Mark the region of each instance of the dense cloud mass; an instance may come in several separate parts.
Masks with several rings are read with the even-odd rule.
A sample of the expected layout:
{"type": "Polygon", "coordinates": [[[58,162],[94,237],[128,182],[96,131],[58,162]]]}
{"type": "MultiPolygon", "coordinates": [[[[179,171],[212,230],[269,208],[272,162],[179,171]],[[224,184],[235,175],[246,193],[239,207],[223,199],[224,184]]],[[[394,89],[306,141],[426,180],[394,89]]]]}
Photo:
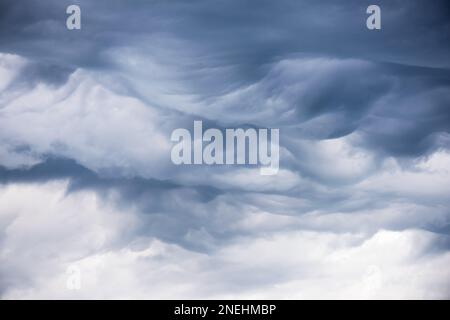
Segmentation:
{"type": "Polygon", "coordinates": [[[0,297],[4,299],[43,298],[406,298],[450,298],[450,22],[448,1],[328,1],[228,1],[222,0],[176,1],[24,1],[3,0],[0,4],[0,297]],[[241,165],[209,165],[175,166],[171,161],[171,132],[177,128],[192,129],[194,120],[203,120],[206,126],[223,129],[243,127],[280,128],[280,167],[277,175],[263,176],[257,167],[241,165]],[[382,9],[382,30],[366,29],[366,7],[376,2],[382,9]],[[81,7],[82,30],[66,30],[66,7],[75,3],[81,7]],[[68,270],[75,265],[81,273],[81,289],[67,288],[68,270]]]}

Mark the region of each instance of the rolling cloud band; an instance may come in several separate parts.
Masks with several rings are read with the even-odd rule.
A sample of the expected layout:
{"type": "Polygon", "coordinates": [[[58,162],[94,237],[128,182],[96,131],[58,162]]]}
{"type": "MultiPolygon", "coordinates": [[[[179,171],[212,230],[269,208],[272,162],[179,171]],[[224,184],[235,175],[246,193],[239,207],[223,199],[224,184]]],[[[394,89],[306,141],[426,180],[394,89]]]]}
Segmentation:
{"type": "Polygon", "coordinates": [[[1,0],[0,5],[0,298],[282,298],[450,298],[450,45],[449,1],[331,1],[219,1],[119,1],[1,0]],[[81,28],[66,26],[67,6],[76,4],[81,8],[81,28]],[[375,3],[381,8],[381,24],[366,24],[367,8],[375,3]]]}

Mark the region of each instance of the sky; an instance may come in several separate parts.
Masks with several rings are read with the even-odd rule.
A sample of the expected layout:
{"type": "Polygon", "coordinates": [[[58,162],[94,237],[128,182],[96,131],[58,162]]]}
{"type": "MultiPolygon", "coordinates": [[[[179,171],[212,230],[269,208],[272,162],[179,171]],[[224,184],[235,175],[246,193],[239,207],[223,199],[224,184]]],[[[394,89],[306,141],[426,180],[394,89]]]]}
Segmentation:
{"type": "Polygon", "coordinates": [[[450,299],[450,9],[447,0],[379,0],[317,1],[153,0],[147,1],[1,0],[0,5],[0,299],[450,299]],[[277,175],[263,176],[255,165],[175,165],[171,160],[171,132],[178,128],[192,129],[194,120],[201,120],[209,128],[278,128],[280,132],[280,167],[277,175]],[[66,29],[66,8],[74,3],[81,8],[81,30],[66,29]],[[381,30],[368,30],[366,8],[373,3],[381,8],[381,30]],[[67,285],[75,267],[80,277],[79,289],[67,285]]]}

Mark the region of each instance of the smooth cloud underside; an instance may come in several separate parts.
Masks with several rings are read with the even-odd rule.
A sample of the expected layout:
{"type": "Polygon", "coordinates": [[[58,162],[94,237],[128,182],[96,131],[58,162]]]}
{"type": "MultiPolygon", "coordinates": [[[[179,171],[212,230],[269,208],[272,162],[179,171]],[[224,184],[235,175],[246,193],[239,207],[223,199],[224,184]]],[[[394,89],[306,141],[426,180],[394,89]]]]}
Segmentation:
{"type": "Polygon", "coordinates": [[[376,34],[365,29],[365,3],[351,0],[338,7],[331,1],[236,2],[226,1],[152,1],[133,5],[120,1],[79,2],[84,17],[81,31],[65,30],[65,4],[60,1],[20,4],[4,0],[0,6],[0,227],[0,297],[5,298],[430,298],[450,298],[450,211],[450,103],[449,22],[444,1],[415,1],[381,1],[384,28],[376,34]],[[244,166],[174,166],[170,160],[170,134],[174,128],[189,128],[200,118],[209,127],[226,128],[248,126],[280,128],[280,170],[276,176],[261,176],[258,169],[244,166]],[[67,267],[77,265],[83,273],[81,290],[66,289],[67,267]],[[424,7],[430,14],[422,17],[424,7]]]}

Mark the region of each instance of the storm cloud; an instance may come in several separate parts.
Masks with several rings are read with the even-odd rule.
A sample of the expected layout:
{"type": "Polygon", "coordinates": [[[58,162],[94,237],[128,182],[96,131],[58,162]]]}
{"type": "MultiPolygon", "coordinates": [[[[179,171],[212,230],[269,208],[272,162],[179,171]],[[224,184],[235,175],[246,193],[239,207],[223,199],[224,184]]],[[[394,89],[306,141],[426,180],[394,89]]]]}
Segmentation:
{"type": "Polygon", "coordinates": [[[0,297],[5,298],[439,298],[450,298],[450,276],[447,266],[450,261],[450,21],[447,1],[376,1],[382,11],[382,30],[366,29],[366,9],[373,1],[211,1],[9,1],[0,3],[0,297]],[[280,128],[280,170],[276,176],[261,176],[257,168],[249,166],[175,166],[170,159],[170,133],[177,128],[192,128],[193,120],[203,120],[207,128],[280,128]],[[78,3],[82,13],[82,30],[66,30],[66,6],[78,3]],[[66,269],[73,264],[79,267],[83,277],[81,290],[66,289],[66,269]]]}

